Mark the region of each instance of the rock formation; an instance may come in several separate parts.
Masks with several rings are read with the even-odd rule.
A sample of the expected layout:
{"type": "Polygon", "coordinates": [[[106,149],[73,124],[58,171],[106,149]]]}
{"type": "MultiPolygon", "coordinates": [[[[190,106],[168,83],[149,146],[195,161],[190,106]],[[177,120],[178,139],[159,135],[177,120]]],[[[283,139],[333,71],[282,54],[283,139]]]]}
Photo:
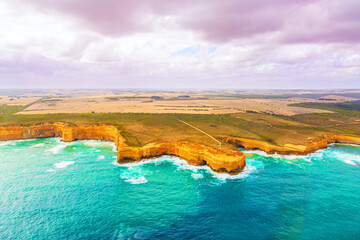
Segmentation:
{"type": "Polygon", "coordinates": [[[115,126],[107,125],[87,125],[83,124],[75,125],[70,125],[63,123],[46,123],[42,124],[29,126],[14,126],[0,127],[0,141],[8,140],[29,139],[38,138],[57,137],[61,137],[63,141],[68,142],[79,140],[88,140],[92,139],[97,140],[114,141],[117,147],[125,143],[125,139],[121,136],[118,130],[115,126]]]}
{"type": "MultiPolygon", "coordinates": [[[[237,174],[243,170],[246,164],[245,154],[237,151],[222,152],[209,147],[189,142],[154,142],[141,147],[137,147],[127,146],[124,139],[115,126],[107,125],[92,125],[80,124],[78,125],[62,123],[46,123],[42,124],[29,126],[14,126],[0,127],[0,140],[10,140],[40,138],[53,137],[61,137],[63,141],[68,142],[79,140],[87,140],[91,139],[98,140],[111,141],[115,142],[117,149],[117,160],[120,164],[163,155],[174,155],[186,160],[192,165],[207,165],[217,172],[232,174],[237,174]]],[[[330,143],[338,143],[355,144],[360,145],[360,138],[356,137],[337,135],[329,135],[322,138],[310,141],[307,145],[286,144],[282,147],[256,140],[240,138],[228,138],[227,142],[246,149],[247,150],[259,149],[271,154],[277,153],[285,155],[305,155],[313,152],[319,149],[327,148],[330,143]]]]}
{"type": "Polygon", "coordinates": [[[243,153],[234,151],[228,153],[220,152],[205,146],[188,142],[160,142],[156,143],[151,143],[141,147],[123,147],[118,149],[118,163],[124,163],[130,161],[138,161],[144,158],[149,158],[164,155],[174,155],[186,160],[192,165],[207,165],[215,171],[218,172],[222,172],[232,174],[237,174],[242,171],[246,163],[245,156],[243,153]]]}
{"type": "Polygon", "coordinates": [[[317,150],[327,148],[329,144],[334,143],[338,143],[353,144],[360,145],[360,138],[358,137],[347,136],[339,135],[327,135],[323,137],[325,138],[321,138],[310,141],[307,145],[286,144],[281,147],[264,142],[256,140],[247,139],[241,138],[236,138],[232,137],[227,139],[227,142],[236,145],[237,147],[241,147],[247,150],[262,150],[268,153],[268,154],[272,154],[276,153],[284,155],[306,155],[314,152],[317,150]]]}
{"type": "Polygon", "coordinates": [[[237,174],[243,170],[246,162],[244,153],[232,151],[228,153],[221,152],[205,146],[188,142],[167,142],[151,143],[141,147],[131,147],[126,145],[125,140],[120,134],[118,129],[114,126],[108,125],[87,125],[83,124],[75,125],[71,125],[64,123],[44,123],[44,124],[28,126],[14,126],[0,127],[0,140],[10,140],[55,137],[61,137],[63,141],[68,142],[79,140],[87,140],[92,139],[97,140],[114,141],[118,150],[117,155],[119,164],[127,162],[138,161],[144,158],[150,158],[165,155],[174,155],[186,160],[193,165],[207,165],[215,171],[231,174],[237,174]]]}

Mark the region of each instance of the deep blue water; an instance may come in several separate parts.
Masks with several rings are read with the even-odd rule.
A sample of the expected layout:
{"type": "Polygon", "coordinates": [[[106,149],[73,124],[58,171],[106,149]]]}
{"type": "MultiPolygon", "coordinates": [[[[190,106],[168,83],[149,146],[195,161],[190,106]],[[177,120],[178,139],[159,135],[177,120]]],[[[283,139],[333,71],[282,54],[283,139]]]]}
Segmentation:
{"type": "Polygon", "coordinates": [[[70,143],[64,143],[55,138],[35,140],[0,142],[0,239],[360,239],[360,148],[355,146],[337,145],[305,157],[284,156],[269,156],[260,151],[246,152],[248,164],[245,171],[236,177],[214,173],[206,167],[201,168],[190,166],[178,158],[166,156],[140,163],[117,166],[113,144],[94,141],[81,141],[70,143]]]}

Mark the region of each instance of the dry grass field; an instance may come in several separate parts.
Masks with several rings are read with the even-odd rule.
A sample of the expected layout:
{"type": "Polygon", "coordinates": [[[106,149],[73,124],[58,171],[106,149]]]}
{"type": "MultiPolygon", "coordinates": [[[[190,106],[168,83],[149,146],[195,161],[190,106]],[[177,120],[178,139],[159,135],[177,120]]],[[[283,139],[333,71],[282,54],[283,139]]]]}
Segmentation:
{"type": "MultiPolygon", "coordinates": [[[[18,114],[36,114],[59,113],[153,113],[173,113],[196,114],[222,114],[239,113],[248,111],[261,112],[280,115],[291,115],[307,113],[325,113],[329,111],[318,109],[302,108],[287,105],[290,104],[313,101],[314,100],[303,98],[275,99],[258,99],[238,98],[228,97],[230,98],[219,97],[215,99],[199,97],[186,97],[170,98],[159,95],[149,96],[125,96],[114,95],[110,96],[73,97],[53,98],[42,99],[30,105],[18,114]]],[[[188,95],[179,95],[182,96],[190,96],[188,95]]]]}
{"type": "Polygon", "coordinates": [[[123,93],[115,95],[69,96],[56,97],[52,96],[20,98],[10,102],[9,98],[2,98],[3,102],[0,106],[0,125],[7,125],[18,124],[27,125],[59,121],[77,124],[81,123],[94,124],[103,123],[117,126],[129,145],[141,146],[154,141],[178,141],[183,140],[195,142],[218,148],[235,148],[225,142],[226,137],[240,137],[265,141],[280,146],[287,143],[304,144],[310,139],[319,137],[328,134],[360,135],[360,113],[357,109],[357,101],[344,103],[347,108],[341,108],[342,101],[355,99],[350,97],[325,94],[321,95],[326,100],[319,100],[318,95],[307,97],[291,96],[287,97],[277,96],[241,95],[210,93],[157,93],[123,93]],[[214,139],[195,129],[199,129],[211,135],[214,139]],[[195,128],[191,127],[181,121],[188,123],[195,128]],[[222,143],[220,147],[218,141],[222,143]]]}
{"type": "Polygon", "coordinates": [[[41,97],[25,97],[27,96],[18,97],[0,96],[0,105],[28,105],[37,101],[41,99],[41,97]]]}

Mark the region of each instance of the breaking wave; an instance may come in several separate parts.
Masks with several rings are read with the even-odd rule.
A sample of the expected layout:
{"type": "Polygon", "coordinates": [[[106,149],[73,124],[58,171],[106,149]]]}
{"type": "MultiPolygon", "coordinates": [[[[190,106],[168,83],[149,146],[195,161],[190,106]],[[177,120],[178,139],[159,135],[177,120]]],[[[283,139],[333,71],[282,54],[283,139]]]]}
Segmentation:
{"type": "Polygon", "coordinates": [[[30,148],[42,147],[46,144],[42,143],[39,143],[41,144],[36,144],[31,146],[30,148]]]}
{"type": "Polygon", "coordinates": [[[74,161],[64,161],[57,163],[53,164],[55,168],[59,169],[62,168],[66,168],[66,167],[75,163],[74,161]]]}
{"type": "Polygon", "coordinates": [[[205,165],[203,166],[197,166],[191,165],[186,161],[174,156],[169,156],[165,155],[157,158],[147,159],[142,160],[138,162],[119,164],[115,161],[111,162],[117,166],[126,168],[133,169],[136,167],[140,167],[144,165],[151,164],[158,165],[162,163],[167,162],[171,163],[177,167],[176,171],[190,171],[192,172],[191,176],[195,179],[199,179],[204,178],[206,174],[211,176],[216,179],[223,181],[229,180],[242,179],[247,177],[251,174],[258,171],[264,167],[263,163],[260,161],[248,160],[246,166],[242,172],[236,175],[230,175],[226,173],[219,173],[214,171],[209,167],[205,165]]]}
{"type": "Polygon", "coordinates": [[[147,179],[143,176],[142,176],[138,178],[133,178],[125,180],[124,181],[129,183],[132,184],[142,184],[147,182],[147,179]]]}
{"type": "Polygon", "coordinates": [[[53,154],[58,154],[62,149],[66,148],[67,144],[61,144],[59,145],[58,145],[50,149],[46,150],[46,152],[49,152],[53,154]]]}

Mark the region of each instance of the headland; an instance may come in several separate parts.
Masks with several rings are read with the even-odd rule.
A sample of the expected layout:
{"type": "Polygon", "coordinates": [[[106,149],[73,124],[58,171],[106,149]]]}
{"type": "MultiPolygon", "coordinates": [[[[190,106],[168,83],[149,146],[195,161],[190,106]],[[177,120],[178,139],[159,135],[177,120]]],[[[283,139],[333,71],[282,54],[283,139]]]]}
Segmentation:
{"type": "MultiPolygon", "coordinates": [[[[220,173],[237,174],[243,170],[246,164],[246,157],[242,152],[231,150],[222,151],[203,145],[186,141],[169,142],[165,141],[153,142],[140,147],[128,146],[125,139],[120,133],[117,127],[110,125],[100,124],[96,125],[82,124],[77,125],[67,123],[58,122],[54,123],[46,123],[28,126],[15,125],[3,127],[0,127],[0,141],[40,138],[57,137],[61,137],[63,142],[70,142],[78,140],[92,140],[113,141],[117,149],[117,161],[119,164],[138,161],[145,159],[167,155],[174,155],[186,160],[189,164],[198,166],[207,165],[213,170],[220,173]]],[[[306,155],[320,149],[327,148],[330,143],[343,143],[360,145],[360,138],[356,137],[337,135],[329,135],[322,138],[316,139],[311,141],[306,145],[286,144],[281,147],[261,141],[249,139],[232,137],[227,138],[227,142],[236,146],[251,150],[255,149],[264,151],[269,154],[296,155],[306,155]]]]}
{"type": "Polygon", "coordinates": [[[246,164],[245,156],[243,153],[231,150],[224,152],[199,144],[184,141],[182,142],[154,142],[141,147],[137,147],[127,146],[124,139],[115,126],[101,124],[97,125],[91,125],[81,124],[77,125],[58,122],[59,123],[47,123],[29,126],[14,126],[0,127],[0,140],[4,141],[8,140],[31,139],[36,138],[61,137],[64,142],[71,142],[77,140],[92,140],[113,141],[117,149],[117,160],[119,164],[130,162],[139,161],[142,159],[157,157],[163,155],[172,155],[177,156],[185,160],[192,165],[207,165],[213,170],[220,173],[237,174],[243,170],[246,164]]]}
{"type": "Polygon", "coordinates": [[[114,92],[93,96],[89,93],[82,93],[61,91],[41,97],[42,92],[30,95],[27,91],[23,93],[8,93],[16,95],[1,96],[0,115],[0,140],[7,140],[52,137],[61,137],[63,141],[70,141],[90,139],[112,141],[116,143],[119,163],[129,162],[164,155],[175,155],[186,160],[192,165],[209,165],[214,171],[237,175],[246,165],[245,155],[238,151],[238,147],[262,150],[270,154],[297,155],[305,155],[326,147],[332,143],[360,144],[360,98],[360,93],[338,91],[337,95],[332,91],[306,93],[302,92],[275,92],[258,94],[238,92],[128,92],[124,93],[114,92]]]}

